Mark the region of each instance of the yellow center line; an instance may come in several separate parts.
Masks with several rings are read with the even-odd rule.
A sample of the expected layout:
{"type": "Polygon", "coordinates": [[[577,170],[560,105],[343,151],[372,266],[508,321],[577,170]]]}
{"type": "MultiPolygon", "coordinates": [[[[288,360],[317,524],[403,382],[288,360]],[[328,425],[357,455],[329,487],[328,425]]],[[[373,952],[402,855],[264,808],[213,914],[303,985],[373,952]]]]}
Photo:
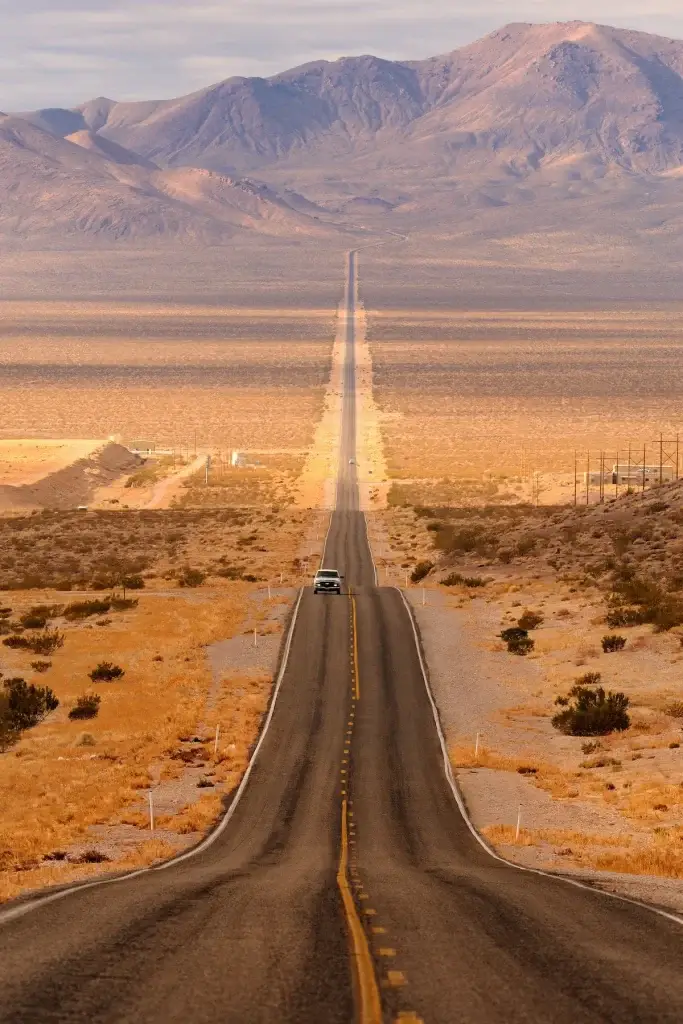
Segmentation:
{"type": "Polygon", "coordinates": [[[382,1014],[379,988],[365,931],[358,915],[348,879],[348,808],[345,798],[342,802],[341,825],[341,847],[337,878],[337,882],[341,895],[346,916],[352,953],[352,961],[357,985],[359,1018],[359,1024],[382,1024],[382,1014]]]}

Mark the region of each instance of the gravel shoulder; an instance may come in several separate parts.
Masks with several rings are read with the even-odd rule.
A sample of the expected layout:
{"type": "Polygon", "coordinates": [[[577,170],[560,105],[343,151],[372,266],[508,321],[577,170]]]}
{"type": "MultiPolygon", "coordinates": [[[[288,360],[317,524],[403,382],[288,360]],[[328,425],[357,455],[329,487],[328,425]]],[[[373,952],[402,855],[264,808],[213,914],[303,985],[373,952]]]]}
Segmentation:
{"type": "Polygon", "coordinates": [[[424,606],[421,587],[404,591],[414,610],[427,661],[430,678],[460,787],[474,824],[505,857],[521,865],[553,871],[582,879],[605,890],[683,912],[683,881],[651,875],[586,869],[579,865],[580,855],[598,856],[598,852],[648,849],[658,828],[629,818],[600,794],[580,795],[569,787],[566,766],[575,753],[577,740],[553,731],[547,714],[534,713],[542,682],[542,668],[536,660],[510,657],[490,641],[500,629],[500,608],[482,600],[471,600],[461,607],[453,596],[440,590],[427,589],[424,606]],[[534,774],[525,774],[525,763],[556,765],[556,772],[539,781],[534,774]],[[518,813],[520,817],[520,838],[515,840],[518,813]],[[478,732],[480,756],[474,757],[478,732]]]}

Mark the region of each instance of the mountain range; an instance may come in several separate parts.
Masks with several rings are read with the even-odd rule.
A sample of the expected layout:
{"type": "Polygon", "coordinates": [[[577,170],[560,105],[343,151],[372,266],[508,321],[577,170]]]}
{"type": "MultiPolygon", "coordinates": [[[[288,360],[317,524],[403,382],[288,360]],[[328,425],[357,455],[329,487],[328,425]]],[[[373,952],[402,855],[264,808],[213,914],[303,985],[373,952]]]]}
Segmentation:
{"type": "Polygon", "coordinates": [[[600,210],[643,207],[642,231],[665,231],[671,217],[677,224],[683,189],[683,41],[579,22],[547,25],[512,24],[452,53],[420,61],[394,62],[366,56],[314,62],[267,79],[236,77],[178,99],[125,103],[99,97],[73,109],[51,108],[0,116],[0,235],[6,240],[162,240],[181,237],[218,243],[251,233],[289,237],[340,238],[378,229],[447,234],[481,223],[487,232],[510,231],[510,211],[523,210],[527,222],[539,211],[566,209],[574,224],[581,215],[574,200],[581,197],[592,221],[600,210]]]}

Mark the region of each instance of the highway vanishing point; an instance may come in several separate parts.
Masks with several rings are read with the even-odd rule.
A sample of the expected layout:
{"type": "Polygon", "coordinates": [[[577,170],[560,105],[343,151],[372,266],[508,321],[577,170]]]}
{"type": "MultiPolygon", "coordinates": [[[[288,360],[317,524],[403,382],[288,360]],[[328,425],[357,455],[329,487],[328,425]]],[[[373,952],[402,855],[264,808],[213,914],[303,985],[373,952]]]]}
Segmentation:
{"type": "Polygon", "coordinates": [[[549,876],[515,868],[491,854],[475,836],[456,799],[410,613],[398,589],[378,587],[358,493],[355,457],[355,328],[357,253],[348,257],[343,411],[337,496],[323,563],[344,573],[349,593],[341,597],[314,596],[310,587],[301,593],[272,704],[248,775],[218,831],[194,851],[160,867],[7,906],[0,914],[0,1024],[375,1024],[401,1021],[428,1024],[679,1024],[683,1019],[683,922],[669,915],[549,876]]]}

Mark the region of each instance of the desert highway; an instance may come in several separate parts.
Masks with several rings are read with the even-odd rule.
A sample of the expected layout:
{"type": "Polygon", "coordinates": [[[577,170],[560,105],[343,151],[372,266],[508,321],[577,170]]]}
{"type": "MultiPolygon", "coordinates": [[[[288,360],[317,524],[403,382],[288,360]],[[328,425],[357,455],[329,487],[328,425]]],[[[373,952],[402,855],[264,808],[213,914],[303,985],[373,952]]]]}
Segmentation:
{"type": "Polygon", "coordinates": [[[663,1024],[683,1021],[683,925],[640,906],[510,866],[490,855],[476,840],[458,808],[445,771],[442,750],[408,611],[398,590],[377,587],[352,458],[355,452],[354,353],[357,256],[349,255],[342,435],[336,506],[326,544],[325,565],[343,571],[349,594],[337,597],[302,594],[278,691],[249,779],[224,829],[197,854],[129,878],[74,890],[59,898],[5,908],[0,915],[0,1023],[5,1024],[175,1024],[299,1024],[376,1024],[396,1021],[438,1024],[584,1024],[596,1022],[663,1024]]]}

